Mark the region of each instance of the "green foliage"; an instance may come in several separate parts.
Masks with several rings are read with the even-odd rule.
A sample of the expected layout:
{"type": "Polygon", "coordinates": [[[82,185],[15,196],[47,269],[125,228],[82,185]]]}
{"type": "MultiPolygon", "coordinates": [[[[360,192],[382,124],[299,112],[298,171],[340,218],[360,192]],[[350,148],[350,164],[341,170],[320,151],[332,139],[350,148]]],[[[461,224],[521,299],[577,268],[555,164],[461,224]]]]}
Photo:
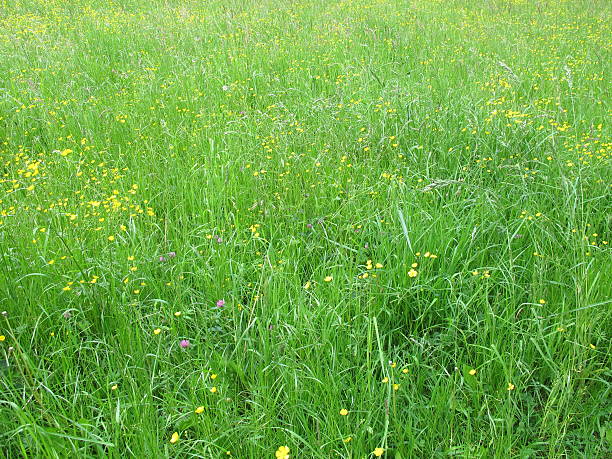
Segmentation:
{"type": "Polygon", "coordinates": [[[0,457],[219,457],[258,458],[288,455],[292,458],[369,457],[384,450],[383,457],[602,457],[610,455],[612,432],[610,417],[611,180],[609,127],[610,3],[602,1],[444,0],[226,0],[222,1],[0,0],[0,312],[0,457]]]}

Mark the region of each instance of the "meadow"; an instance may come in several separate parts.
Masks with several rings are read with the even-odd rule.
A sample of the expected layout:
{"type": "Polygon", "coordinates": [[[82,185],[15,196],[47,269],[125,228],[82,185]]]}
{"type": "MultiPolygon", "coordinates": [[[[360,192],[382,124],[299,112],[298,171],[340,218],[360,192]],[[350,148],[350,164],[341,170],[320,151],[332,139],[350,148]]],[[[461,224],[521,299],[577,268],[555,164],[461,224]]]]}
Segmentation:
{"type": "Polygon", "coordinates": [[[0,0],[0,457],[275,458],[600,458],[612,456],[610,339],[612,311],[612,183],[610,119],[611,2],[593,0],[0,0]]]}

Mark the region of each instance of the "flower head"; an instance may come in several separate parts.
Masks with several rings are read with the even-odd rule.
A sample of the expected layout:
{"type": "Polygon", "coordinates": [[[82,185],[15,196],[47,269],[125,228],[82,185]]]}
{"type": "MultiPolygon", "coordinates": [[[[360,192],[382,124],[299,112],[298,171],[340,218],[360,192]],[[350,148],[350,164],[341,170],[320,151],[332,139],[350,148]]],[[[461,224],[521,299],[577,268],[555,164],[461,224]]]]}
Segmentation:
{"type": "Polygon", "coordinates": [[[225,304],[225,300],[223,299],[221,299],[217,301],[216,304],[217,307],[223,307],[225,304]]]}
{"type": "Polygon", "coordinates": [[[345,416],[347,416],[349,412],[348,411],[348,410],[344,408],[340,410],[340,415],[345,416]]]}
{"type": "Polygon", "coordinates": [[[190,344],[189,340],[184,339],[180,341],[180,347],[183,348],[187,348],[191,345],[190,344]]]}
{"type": "Polygon", "coordinates": [[[174,444],[175,443],[179,440],[179,436],[178,432],[174,432],[171,437],[170,442],[170,443],[174,444]]]}
{"type": "Polygon", "coordinates": [[[274,456],[278,459],[289,459],[289,457],[290,449],[286,446],[280,446],[277,450],[274,456]]]}
{"type": "Polygon", "coordinates": [[[385,450],[383,448],[377,447],[377,449],[376,447],[372,453],[372,454],[377,457],[381,457],[383,455],[385,450]]]}

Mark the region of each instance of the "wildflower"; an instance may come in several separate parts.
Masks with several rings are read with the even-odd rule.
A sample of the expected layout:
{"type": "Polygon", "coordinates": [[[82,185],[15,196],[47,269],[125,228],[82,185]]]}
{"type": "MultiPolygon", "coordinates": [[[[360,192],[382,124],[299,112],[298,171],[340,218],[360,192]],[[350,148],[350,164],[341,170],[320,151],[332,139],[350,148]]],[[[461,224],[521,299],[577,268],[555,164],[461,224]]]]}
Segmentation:
{"type": "Polygon", "coordinates": [[[275,454],[275,455],[277,459],[289,459],[289,457],[290,449],[286,446],[280,446],[277,450],[275,454]]]}
{"type": "Polygon", "coordinates": [[[309,282],[308,280],[304,285],[304,287],[303,288],[307,290],[310,288],[311,284],[310,280],[309,282]]]}
{"type": "Polygon", "coordinates": [[[377,457],[381,457],[383,455],[385,450],[383,448],[377,447],[377,449],[376,447],[372,453],[372,454],[377,457]]]}
{"type": "Polygon", "coordinates": [[[400,384],[393,384],[393,390],[395,391],[399,390],[400,386],[400,384]]]}
{"type": "Polygon", "coordinates": [[[546,300],[545,299],[541,299],[540,298],[539,303],[543,305],[544,304],[546,304],[546,300]]]}
{"type": "Polygon", "coordinates": [[[111,386],[111,390],[115,391],[116,390],[118,389],[118,385],[117,384],[113,384],[115,385],[111,386]]]}
{"type": "Polygon", "coordinates": [[[6,337],[4,335],[0,335],[0,342],[1,342],[5,341],[6,337]]]}
{"type": "Polygon", "coordinates": [[[62,315],[64,318],[69,319],[72,315],[70,311],[65,311],[62,315]]]}
{"type": "Polygon", "coordinates": [[[176,252],[172,251],[173,252],[170,252],[167,254],[168,258],[172,258],[176,257],[176,252]]]}
{"type": "Polygon", "coordinates": [[[197,414],[201,414],[204,410],[204,406],[199,406],[195,409],[195,413],[197,414]]]}
{"type": "Polygon", "coordinates": [[[417,276],[418,275],[418,271],[417,271],[413,268],[412,267],[408,273],[408,276],[411,278],[413,278],[417,276]]]}
{"type": "Polygon", "coordinates": [[[180,317],[182,313],[180,311],[176,311],[174,314],[175,317],[180,317]]]}
{"type": "Polygon", "coordinates": [[[159,259],[160,262],[165,262],[166,260],[167,259],[163,256],[160,256],[159,259]]]}
{"type": "Polygon", "coordinates": [[[507,388],[508,391],[511,391],[515,389],[515,385],[510,382],[509,381],[507,388]]]}
{"type": "Polygon", "coordinates": [[[471,369],[470,371],[469,369],[469,374],[473,376],[477,373],[477,370],[475,369],[471,369]]]}
{"type": "Polygon", "coordinates": [[[179,436],[178,432],[174,432],[171,437],[170,442],[170,443],[174,444],[179,440],[179,436]]]}
{"type": "Polygon", "coordinates": [[[216,386],[212,386],[214,387],[210,388],[210,392],[213,393],[217,393],[217,389],[216,386]]]}
{"type": "Polygon", "coordinates": [[[389,378],[388,377],[384,377],[382,380],[382,383],[387,383],[389,382],[389,378]]]}
{"type": "Polygon", "coordinates": [[[348,437],[344,439],[343,440],[344,443],[350,443],[348,442],[352,441],[352,437],[348,436],[350,437],[348,437]]]}
{"type": "Polygon", "coordinates": [[[348,410],[343,408],[343,409],[340,410],[340,415],[345,416],[347,416],[349,412],[348,411],[348,410]]]}
{"type": "Polygon", "coordinates": [[[221,299],[217,301],[216,304],[217,307],[223,307],[225,305],[225,301],[222,299],[221,299]]]}
{"type": "Polygon", "coordinates": [[[379,263],[376,263],[375,267],[378,269],[379,269],[383,268],[383,264],[379,263]]]}
{"type": "Polygon", "coordinates": [[[109,235],[107,239],[111,242],[115,240],[115,237],[113,235],[109,235]]]}
{"type": "Polygon", "coordinates": [[[159,335],[161,333],[161,329],[159,328],[155,328],[157,329],[154,329],[153,333],[156,335],[159,335]]]}
{"type": "Polygon", "coordinates": [[[326,276],[324,279],[325,282],[331,282],[333,280],[333,276],[326,276]]]}
{"type": "Polygon", "coordinates": [[[407,374],[409,370],[407,369],[409,368],[404,368],[402,371],[403,374],[407,374]]]}
{"type": "Polygon", "coordinates": [[[213,381],[214,380],[218,377],[218,375],[213,373],[213,374],[210,375],[210,377],[213,381]]]}
{"type": "Polygon", "coordinates": [[[389,361],[389,366],[390,364],[391,368],[396,368],[397,364],[395,362],[391,361],[389,361]]]}
{"type": "Polygon", "coordinates": [[[186,348],[190,346],[190,344],[189,340],[184,339],[180,341],[180,347],[182,348],[186,348]]]}

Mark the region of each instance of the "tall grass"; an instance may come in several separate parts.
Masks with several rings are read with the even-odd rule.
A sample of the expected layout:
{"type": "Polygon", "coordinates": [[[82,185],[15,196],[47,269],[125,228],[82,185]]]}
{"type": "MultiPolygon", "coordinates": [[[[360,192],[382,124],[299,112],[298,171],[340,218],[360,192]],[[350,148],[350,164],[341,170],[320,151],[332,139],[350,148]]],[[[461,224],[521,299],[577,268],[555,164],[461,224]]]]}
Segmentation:
{"type": "Polygon", "coordinates": [[[610,420],[611,184],[609,117],[610,3],[603,1],[440,0],[242,1],[0,0],[0,371],[0,457],[218,457],[259,458],[289,455],[293,458],[366,457],[605,457],[611,453],[612,429],[610,420]]]}

